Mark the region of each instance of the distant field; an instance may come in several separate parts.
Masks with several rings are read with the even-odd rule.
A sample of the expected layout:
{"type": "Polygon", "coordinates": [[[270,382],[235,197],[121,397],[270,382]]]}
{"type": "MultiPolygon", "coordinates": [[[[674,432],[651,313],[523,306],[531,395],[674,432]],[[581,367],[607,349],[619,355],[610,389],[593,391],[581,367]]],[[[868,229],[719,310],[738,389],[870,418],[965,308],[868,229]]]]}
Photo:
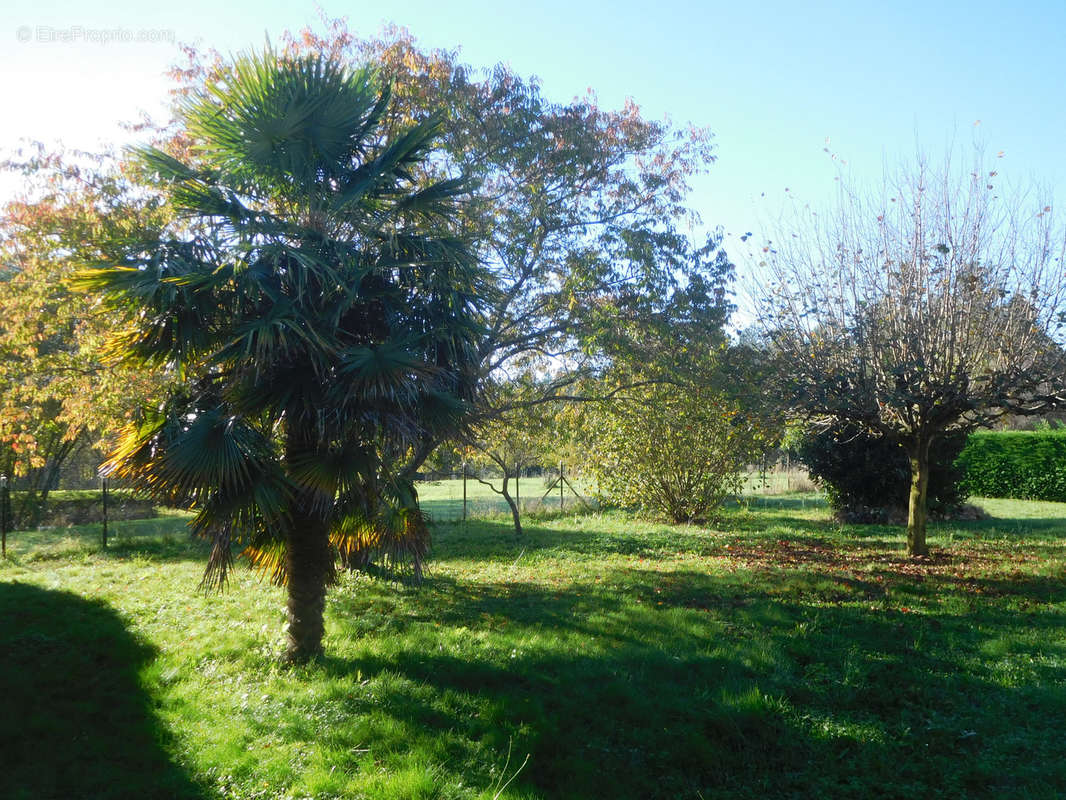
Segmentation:
{"type": "MultiPolygon", "coordinates": [[[[578,479],[573,480],[573,486],[582,496],[581,500],[566,486],[561,504],[558,490],[546,491],[554,478],[526,477],[519,482],[518,490],[523,511],[536,511],[581,508],[583,501],[595,506],[592,488],[585,482],[578,479]]],[[[455,521],[463,517],[463,479],[449,479],[417,484],[420,502],[424,510],[434,519],[441,521],[455,521]]],[[[782,494],[799,491],[810,491],[814,488],[805,472],[771,471],[766,473],[749,473],[745,483],[745,493],[753,495],[782,494]]],[[[510,513],[502,496],[472,478],[467,479],[467,517],[479,517],[510,513]]],[[[515,485],[513,480],[509,486],[511,494],[515,495],[515,485]]],[[[493,484],[499,489],[501,480],[493,479],[493,484]]]]}
{"type": "MultiPolygon", "coordinates": [[[[463,515],[463,479],[451,479],[417,484],[420,506],[434,519],[440,521],[452,521],[461,519],[463,515]]],[[[505,500],[491,489],[473,478],[466,480],[467,517],[480,517],[509,513],[505,500]]],[[[518,494],[523,511],[531,511],[560,508],[560,499],[557,489],[544,497],[552,478],[524,477],[518,483],[518,494]]],[[[571,508],[582,504],[568,488],[564,491],[563,508],[571,508]]],[[[509,483],[510,495],[515,496],[515,480],[509,483]]],[[[493,483],[498,489],[501,484],[499,479],[493,479],[493,483]]],[[[582,492],[585,488],[579,483],[574,483],[577,489],[582,492]]]]}
{"type": "Polygon", "coordinates": [[[99,549],[99,525],[11,535],[9,560],[0,564],[1,797],[12,800],[47,798],[233,800],[338,800],[342,798],[454,800],[857,798],[1060,798],[1066,796],[1066,755],[1061,744],[1066,699],[1066,504],[979,500],[995,519],[933,526],[929,559],[907,559],[900,528],[836,524],[816,494],[764,498],[728,510],[716,528],[648,523],[615,512],[532,519],[519,541],[504,518],[436,525],[428,579],[421,589],[357,575],[345,575],[328,597],[326,658],[301,669],[280,668],[284,593],[240,568],[222,596],[196,591],[208,549],[188,538],[182,516],[115,524],[111,548],[99,549]]]}

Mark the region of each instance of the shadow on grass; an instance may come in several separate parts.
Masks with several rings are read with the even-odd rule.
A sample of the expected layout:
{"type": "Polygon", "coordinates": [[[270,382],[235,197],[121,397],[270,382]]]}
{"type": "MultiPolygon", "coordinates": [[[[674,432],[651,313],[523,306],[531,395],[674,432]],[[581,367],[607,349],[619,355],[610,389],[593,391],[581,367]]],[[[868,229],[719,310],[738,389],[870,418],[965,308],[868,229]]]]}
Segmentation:
{"type": "MultiPolygon", "coordinates": [[[[912,561],[907,555],[904,526],[854,524],[844,525],[823,515],[810,518],[793,515],[771,503],[764,509],[728,513],[713,527],[642,524],[608,521],[609,531],[603,528],[600,515],[575,516],[549,524],[534,518],[527,521],[522,538],[515,538],[509,520],[478,520],[434,526],[434,562],[465,560],[505,563],[521,555],[592,559],[613,555],[652,559],[681,553],[736,558],[754,567],[797,567],[818,563],[840,567],[842,557],[848,554],[850,562],[886,572],[907,571],[912,561]]],[[[1053,523],[1042,527],[1043,534],[1030,541],[1028,525],[1042,520],[1018,519],[936,523],[929,526],[935,564],[949,557],[938,540],[965,541],[1015,540],[1033,557],[1055,557],[1062,550],[1058,533],[1066,537],[1066,526],[1059,531],[1053,523]]]]}
{"type": "MultiPolygon", "coordinates": [[[[735,545],[738,537],[754,541],[762,537],[775,540],[784,535],[792,542],[823,546],[827,539],[841,539],[843,535],[839,523],[830,520],[796,518],[786,513],[729,513],[713,526],[681,526],[651,523],[644,524],[608,523],[614,526],[609,532],[602,528],[597,514],[558,518],[552,526],[537,518],[526,520],[522,538],[516,538],[509,520],[472,520],[465,523],[440,523],[434,526],[434,551],[431,560],[445,562],[460,559],[483,561],[512,561],[520,553],[596,559],[611,555],[648,558],[685,552],[701,555],[724,554],[726,545],[735,545]]],[[[859,538],[870,539],[870,548],[896,540],[902,549],[903,538],[899,530],[869,526],[870,530],[858,530],[859,538]]]]}
{"type": "Polygon", "coordinates": [[[167,534],[159,537],[138,537],[120,538],[108,544],[108,548],[100,553],[108,558],[120,559],[143,558],[158,562],[166,562],[205,561],[210,552],[211,545],[204,540],[197,538],[185,530],[176,535],[167,534]]]}
{"type": "Polygon", "coordinates": [[[138,681],[138,670],[154,656],[151,650],[132,637],[112,608],[68,593],[48,591],[24,584],[0,582],[0,684],[5,698],[0,719],[0,751],[5,766],[0,770],[0,796],[7,800],[168,798],[195,799],[209,796],[168,755],[168,734],[152,712],[152,702],[138,681]]]}
{"type": "Polygon", "coordinates": [[[210,549],[208,544],[192,536],[187,525],[187,518],[179,516],[165,516],[151,519],[114,522],[110,527],[107,548],[102,547],[101,525],[95,524],[15,532],[8,535],[8,548],[14,559],[28,562],[66,560],[79,556],[91,555],[112,559],[143,558],[158,561],[182,561],[205,558],[210,549]]]}
{"type": "MultiPolygon", "coordinates": [[[[1001,626],[1006,643],[995,642],[964,613],[930,618],[862,605],[868,587],[837,584],[821,575],[795,574],[796,586],[751,582],[750,576],[624,570],[606,574],[602,583],[570,584],[558,589],[524,583],[466,585],[440,578],[427,582],[410,623],[423,631],[441,624],[441,646],[404,645],[400,650],[353,659],[326,658],[321,667],[337,679],[358,676],[373,684],[373,700],[364,707],[389,716],[413,742],[447,736],[499,752],[530,753],[529,767],[515,782],[530,798],[804,797],[1059,797],[1066,791],[1066,765],[1056,744],[1058,725],[1066,711],[1066,695],[1055,670],[1035,671],[1010,686],[996,679],[984,655],[998,647],[1028,657],[1029,640],[1018,632],[1019,615],[997,610],[981,619],[982,626],[1001,626]],[[813,607],[821,592],[846,592],[859,603],[813,607]],[[481,644],[454,651],[455,635],[476,638],[478,628],[493,631],[481,644]]],[[[1027,628],[1061,643],[1062,615],[1050,615],[1027,628]]],[[[343,617],[358,615],[361,601],[352,597],[343,617]]],[[[364,701],[349,694],[353,713],[362,713],[364,701]]],[[[486,776],[466,774],[475,784],[486,776]]]]}
{"type": "Polygon", "coordinates": [[[605,535],[593,526],[584,526],[579,515],[564,527],[543,525],[542,520],[528,519],[523,522],[523,535],[516,538],[511,522],[502,518],[473,520],[455,523],[439,523],[434,526],[434,550],[431,561],[448,561],[458,559],[468,559],[480,561],[513,561],[521,551],[530,554],[557,551],[561,554],[600,557],[611,554],[641,556],[656,556],[673,537],[651,534],[644,530],[629,532],[615,532],[605,535]]]}
{"type": "Polygon", "coordinates": [[[988,519],[969,522],[960,522],[948,521],[935,524],[934,529],[947,529],[976,538],[994,537],[1051,539],[1058,540],[1066,539],[1066,517],[1031,518],[1027,517],[1001,517],[993,516],[988,519]]]}

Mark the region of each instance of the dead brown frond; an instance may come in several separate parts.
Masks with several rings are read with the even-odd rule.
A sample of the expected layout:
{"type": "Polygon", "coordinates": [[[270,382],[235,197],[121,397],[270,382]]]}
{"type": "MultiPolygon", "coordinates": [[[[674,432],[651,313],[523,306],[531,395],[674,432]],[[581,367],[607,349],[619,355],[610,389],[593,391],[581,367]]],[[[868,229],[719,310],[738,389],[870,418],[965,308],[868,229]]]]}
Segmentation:
{"type": "Polygon", "coordinates": [[[253,568],[259,573],[260,577],[266,577],[276,586],[285,586],[287,581],[286,556],[286,547],[283,541],[271,542],[260,545],[249,545],[242,551],[242,555],[247,558],[253,568]]]}
{"type": "Polygon", "coordinates": [[[216,528],[210,537],[212,541],[212,548],[199,588],[203,592],[215,591],[222,592],[225,588],[229,573],[234,562],[231,544],[232,540],[232,527],[227,523],[216,528]]]}
{"type": "Polygon", "coordinates": [[[356,571],[371,571],[375,564],[387,573],[396,576],[409,576],[416,583],[421,583],[424,576],[424,565],[430,546],[430,533],[425,515],[417,508],[389,509],[372,520],[361,518],[347,518],[331,533],[331,541],[345,569],[356,571]]]}

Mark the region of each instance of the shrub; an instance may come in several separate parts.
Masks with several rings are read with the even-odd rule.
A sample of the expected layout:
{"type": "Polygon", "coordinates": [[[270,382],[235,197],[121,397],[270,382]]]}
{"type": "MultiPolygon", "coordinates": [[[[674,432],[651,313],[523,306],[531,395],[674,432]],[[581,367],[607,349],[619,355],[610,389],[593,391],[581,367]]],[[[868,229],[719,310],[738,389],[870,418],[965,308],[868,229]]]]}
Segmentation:
{"type": "Polygon", "coordinates": [[[589,468],[596,481],[599,498],[607,504],[630,507],[654,516],[665,516],[675,522],[699,521],[713,516],[724,499],[741,491],[743,469],[763,450],[765,434],[760,423],[722,395],[708,388],[659,385],[634,390],[618,401],[600,408],[593,425],[589,468]]]}
{"type": "MultiPolygon", "coordinates": [[[[883,521],[899,512],[905,513],[908,507],[911,478],[909,459],[903,447],[897,442],[882,436],[875,436],[854,425],[838,422],[825,430],[807,432],[797,447],[797,457],[807,468],[811,476],[826,492],[829,504],[839,512],[858,516],[864,521],[883,521]]],[[[930,514],[943,516],[963,505],[967,495],[961,483],[963,472],[953,464],[966,442],[965,433],[947,435],[935,442],[930,454],[930,474],[927,497],[930,514]]]]}
{"type": "Polygon", "coordinates": [[[1025,432],[1015,431],[987,432],[972,433],[957,462],[965,475],[963,485],[971,494],[983,496],[1066,502],[1066,430],[1025,432]]]}

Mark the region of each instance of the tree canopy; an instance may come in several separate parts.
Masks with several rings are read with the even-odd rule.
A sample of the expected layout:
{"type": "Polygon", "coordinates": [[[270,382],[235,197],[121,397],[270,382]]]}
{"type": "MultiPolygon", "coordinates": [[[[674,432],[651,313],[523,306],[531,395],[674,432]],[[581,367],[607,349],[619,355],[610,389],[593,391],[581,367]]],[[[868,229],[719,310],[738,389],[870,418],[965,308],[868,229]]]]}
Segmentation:
{"type": "Polygon", "coordinates": [[[1051,207],[1006,194],[996,186],[997,173],[978,156],[968,171],[949,161],[935,168],[921,157],[916,165],[886,177],[883,193],[865,194],[844,182],[838,206],[829,218],[804,217],[806,229],[765,244],[762,265],[769,275],[760,310],[762,326],[782,357],[784,392],[794,409],[814,419],[848,421],[899,442],[907,451],[913,474],[907,538],[910,554],[924,555],[929,452],[947,432],[987,425],[1005,413],[1035,413],[1058,404],[1066,372],[1060,347],[1066,286],[1066,239],[1054,223],[1051,207]]]}
{"type": "MultiPolygon", "coordinates": [[[[656,327],[669,326],[677,312],[693,314],[712,308],[710,328],[721,329],[724,282],[733,270],[713,235],[707,242],[693,242],[687,232],[699,218],[688,204],[688,180],[714,162],[709,131],[645,119],[634,102],[617,111],[600,108],[594,93],[562,103],[547,99],[536,78],[524,78],[502,64],[481,72],[463,64],[453,50],[424,51],[406,30],[388,26],[378,37],[356,38],[341,21],[332,21],[325,36],[308,31],[286,36],[287,52],[322,54],[350,63],[375,63],[391,88],[394,101],[382,121],[386,130],[396,130],[436,113],[441,119],[441,151],[420,166],[419,181],[467,176],[477,188],[459,210],[462,228],[489,275],[484,288],[485,323],[476,343],[479,379],[488,383],[534,369],[544,402],[609,367],[611,350],[638,347],[656,327]]],[[[188,68],[178,73],[185,91],[191,90],[216,72],[218,60],[191,50],[188,68]]],[[[407,468],[410,475],[438,443],[427,440],[412,453],[407,468]]],[[[491,416],[494,410],[482,403],[481,416],[491,416]]]]}
{"type": "Polygon", "coordinates": [[[110,328],[123,323],[124,316],[99,309],[95,299],[70,290],[67,281],[85,261],[118,257],[127,240],[161,228],[170,217],[170,210],[160,198],[136,192],[114,157],[76,152],[50,152],[35,144],[3,163],[3,170],[20,178],[21,193],[4,206],[0,223],[0,353],[0,472],[19,478],[27,503],[46,497],[64,463],[81,448],[105,445],[138,404],[157,390],[158,376],[106,364],[102,358],[103,343],[110,328]]]}

